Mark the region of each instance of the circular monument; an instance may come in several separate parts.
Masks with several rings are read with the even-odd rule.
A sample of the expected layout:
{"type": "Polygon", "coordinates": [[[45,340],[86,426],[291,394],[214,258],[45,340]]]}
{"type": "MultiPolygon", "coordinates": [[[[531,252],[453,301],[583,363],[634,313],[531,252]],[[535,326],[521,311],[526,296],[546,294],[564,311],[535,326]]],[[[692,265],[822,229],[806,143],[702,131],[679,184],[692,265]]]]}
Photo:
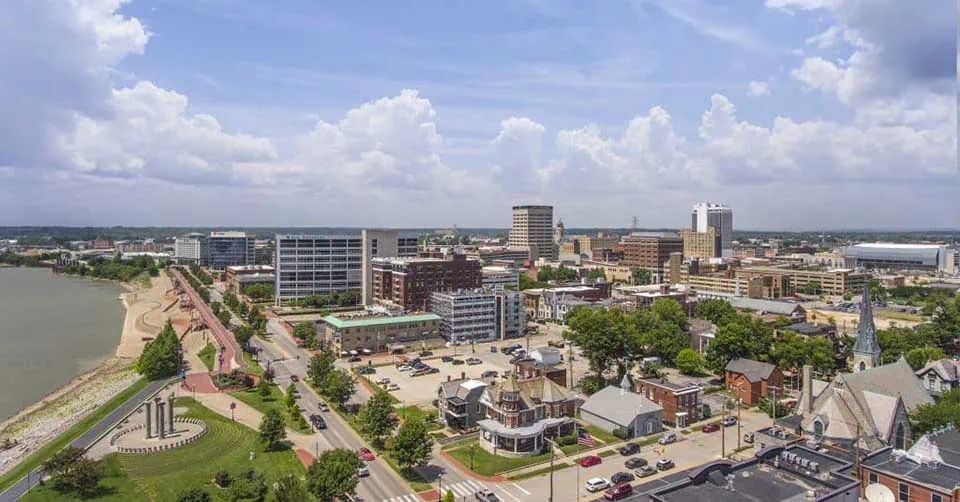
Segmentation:
{"type": "Polygon", "coordinates": [[[121,429],[110,437],[110,445],[117,451],[123,453],[148,453],[166,450],[190,444],[199,439],[207,432],[206,424],[198,419],[174,416],[174,397],[171,393],[166,402],[158,397],[151,401],[146,401],[131,418],[139,422],[135,425],[121,429]]]}

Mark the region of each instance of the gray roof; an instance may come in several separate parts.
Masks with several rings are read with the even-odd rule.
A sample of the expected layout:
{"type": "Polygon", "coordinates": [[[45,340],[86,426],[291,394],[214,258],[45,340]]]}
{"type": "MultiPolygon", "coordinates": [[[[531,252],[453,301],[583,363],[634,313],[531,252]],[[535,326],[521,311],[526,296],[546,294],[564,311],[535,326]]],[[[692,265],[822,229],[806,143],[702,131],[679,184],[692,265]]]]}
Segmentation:
{"type": "Polygon", "coordinates": [[[951,492],[960,485],[960,433],[951,427],[946,429],[927,434],[917,441],[898,462],[893,449],[888,449],[864,461],[864,465],[879,471],[891,473],[895,477],[938,488],[944,491],[951,492]]]}
{"type": "Polygon", "coordinates": [[[655,412],[662,412],[663,408],[659,405],[638,394],[624,390],[617,386],[610,385],[590,396],[580,408],[580,410],[598,416],[623,427],[629,427],[637,416],[655,412]]]}
{"type": "Polygon", "coordinates": [[[853,348],[853,353],[874,354],[880,354],[880,349],[876,334],[876,330],[873,319],[871,300],[869,294],[869,281],[864,286],[860,309],[860,317],[857,329],[857,336],[855,344],[853,348]]]}
{"type": "Polygon", "coordinates": [[[772,364],[743,358],[730,360],[725,368],[725,371],[733,372],[743,374],[747,377],[749,381],[754,382],[769,379],[771,375],[777,366],[772,364]]]}
{"type": "Polygon", "coordinates": [[[779,301],[739,297],[731,297],[727,299],[731,306],[738,309],[748,309],[760,312],[764,312],[784,315],[789,316],[798,311],[804,311],[803,307],[799,304],[779,301]]]}
{"type": "Polygon", "coordinates": [[[960,377],[958,377],[958,362],[951,359],[941,359],[941,360],[929,362],[925,367],[917,371],[916,374],[921,377],[929,371],[933,370],[944,380],[950,382],[956,382],[960,377]]]}
{"type": "Polygon", "coordinates": [[[793,323],[782,328],[783,331],[791,331],[798,334],[810,336],[822,334],[829,331],[833,328],[827,325],[818,325],[805,322],[793,323]]]}

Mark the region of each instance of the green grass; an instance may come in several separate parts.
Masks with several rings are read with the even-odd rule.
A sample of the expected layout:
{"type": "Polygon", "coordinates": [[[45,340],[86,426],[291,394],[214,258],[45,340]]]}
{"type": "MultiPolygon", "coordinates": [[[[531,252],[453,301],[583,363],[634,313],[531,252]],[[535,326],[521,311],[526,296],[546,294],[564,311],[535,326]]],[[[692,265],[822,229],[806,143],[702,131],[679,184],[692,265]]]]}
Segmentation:
{"type": "Polygon", "coordinates": [[[255,375],[262,376],[264,372],[263,368],[259,365],[251,354],[247,352],[243,352],[243,359],[247,366],[246,371],[250,373],[255,375]]]}
{"type": "Polygon", "coordinates": [[[398,417],[404,420],[411,420],[418,419],[423,420],[427,427],[427,431],[436,431],[444,428],[444,425],[437,419],[438,415],[437,410],[433,407],[426,411],[419,407],[414,405],[403,407],[395,407],[395,411],[398,417]]]}
{"type": "MultiPolygon", "coordinates": [[[[508,479],[512,481],[519,481],[551,473],[551,467],[548,466],[543,468],[518,474],[514,476],[508,476],[508,479]]],[[[556,463],[556,461],[552,469],[555,472],[572,466],[573,464],[564,462],[556,463]]]]}
{"type": "Polygon", "coordinates": [[[280,390],[278,386],[270,384],[271,394],[266,397],[261,396],[258,389],[254,387],[246,390],[231,392],[230,395],[261,412],[265,414],[271,409],[276,408],[283,414],[288,427],[300,433],[309,434],[313,432],[309,424],[305,424],[301,421],[299,426],[297,425],[299,421],[294,420],[293,413],[300,413],[292,411],[285,405],[285,394],[280,390]]]}
{"type": "Polygon", "coordinates": [[[45,445],[29,456],[0,478],[0,492],[4,491],[21,478],[37,467],[55,453],[65,447],[114,410],[138,392],[146,387],[150,382],[145,379],[140,379],[103,405],[94,410],[91,414],[45,445]]]}
{"type": "Polygon", "coordinates": [[[617,450],[607,450],[601,452],[597,454],[599,457],[604,458],[618,454],[617,450]]]}
{"type": "Polygon", "coordinates": [[[593,437],[607,444],[615,444],[623,441],[622,439],[618,438],[613,434],[593,425],[587,424],[580,422],[580,428],[585,430],[593,437]]]}
{"type": "Polygon", "coordinates": [[[906,312],[900,312],[884,310],[876,311],[876,316],[880,318],[916,322],[924,322],[928,319],[923,316],[906,312]]]}
{"type": "Polygon", "coordinates": [[[211,372],[214,366],[214,362],[216,355],[216,348],[212,343],[208,343],[206,346],[197,353],[198,358],[202,361],[207,368],[211,372]]]}
{"type": "Polygon", "coordinates": [[[521,468],[527,466],[541,463],[550,459],[550,453],[548,452],[529,457],[511,458],[493,454],[485,450],[479,445],[476,439],[447,452],[455,458],[465,467],[469,469],[471,465],[471,445],[475,445],[473,463],[473,472],[483,475],[490,476],[503,472],[521,468]]]}
{"type": "MultiPolygon", "coordinates": [[[[102,481],[106,494],[94,500],[107,502],[120,501],[175,501],[180,492],[193,487],[207,488],[209,493],[215,494],[218,489],[210,487],[210,481],[218,470],[223,469],[235,474],[244,469],[252,468],[265,475],[268,487],[282,475],[291,474],[301,476],[305,474],[305,469],[291,450],[264,452],[256,433],[247,427],[223,417],[203,407],[190,398],[179,398],[176,405],[188,407],[187,416],[204,420],[208,427],[208,433],[195,443],[173,450],[148,454],[111,454],[105,457],[109,476],[102,481]],[[248,459],[251,451],[256,452],[254,460],[248,459]]],[[[36,488],[21,500],[29,502],[76,500],[59,494],[48,487],[36,488]]]]}

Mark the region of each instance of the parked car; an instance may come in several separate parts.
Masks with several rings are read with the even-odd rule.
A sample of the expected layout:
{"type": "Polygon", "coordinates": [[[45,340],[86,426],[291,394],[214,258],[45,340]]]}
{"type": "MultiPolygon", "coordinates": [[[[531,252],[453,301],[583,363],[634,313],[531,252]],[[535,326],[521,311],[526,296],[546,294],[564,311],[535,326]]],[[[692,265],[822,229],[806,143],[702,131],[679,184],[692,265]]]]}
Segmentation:
{"type": "Polygon", "coordinates": [[[376,459],[374,453],[367,448],[364,447],[359,449],[358,453],[362,460],[367,461],[372,461],[376,459]]]}
{"type": "Polygon", "coordinates": [[[357,374],[365,375],[372,374],[376,373],[376,369],[372,367],[367,366],[365,367],[361,367],[356,369],[357,374]]]}
{"type": "Polygon", "coordinates": [[[711,433],[720,430],[720,426],[716,423],[711,423],[704,425],[701,429],[702,432],[707,433],[711,433]]]}
{"type": "Polygon", "coordinates": [[[498,350],[497,346],[490,346],[490,352],[492,353],[496,353],[498,350]]]}
{"type": "Polygon", "coordinates": [[[604,492],[604,499],[612,501],[623,499],[633,494],[633,489],[631,484],[625,482],[613,485],[604,492]]]}
{"type": "Polygon", "coordinates": [[[396,369],[400,372],[412,371],[412,367],[405,364],[403,365],[401,365],[396,369]]]}
{"type": "Polygon", "coordinates": [[[598,478],[592,478],[586,481],[585,487],[588,492],[596,492],[604,490],[610,486],[609,481],[603,478],[596,477],[598,478]]]}
{"type": "Polygon", "coordinates": [[[602,462],[602,458],[597,455],[590,455],[582,458],[579,462],[581,467],[589,467],[603,463],[602,462]]]}
{"type": "Polygon", "coordinates": [[[633,469],[637,469],[644,466],[648,465],[647,460],[639,456],[635,456],[628,459],[624,464],[626,468],[633,469]]]}
{"type": "Polygon", "coordinates": [[[749,444],[755,443],[754,442],[754,437],[755,439],[754,433],[745,433],[743,436],[743,441],[749,444]]]}
{"type": "Polygon", "coordinates": [[[427,374],[434,374],[439,373],[440,370],[437,368],[433,367],[429,367],[428,371],[427,369],[427,374]]]}
{"type": "Polygon", "coordinates": [[[433,355],[432,351],[426,350],[422,351],[419,354],[420,357],[428,357],[433,355]]]}
{"type": "Polygon", "coordinates": [[[658,443],[662,445],[670,444],[676,442],[677,438],[676,434],[672,432],[669,432],[664,434],[658,439],[658,443]]]}
{"type": "Polygon", "coordinates": [[[738,422],[736,417],[731,415],[728,415],[723,417],[721,421],[722,425],[726,427],[734,425],[738,422]]]}
{"type": "Polygon", "coordinates": [[[635,454],[640,451],[640,446],[635,443],[627,443],[618,450],[621,456],[630,456],[635,454]]]}
{"type": "Polygon", "coordinates": [[[466,359],[466,363],[469,365],[478,365],[483,363],[480,359],[471,357],[471,358],[466,359]]]}
{"type": "Polygon", "coordinates": [[[392,391],[399,390],[399,386],[395,383],[392,383],[388,385],[387,388],[388,391],[392,391]]]}
{"type": "Polygon", "coordinates": [[[299,382],[299,377],[295,374],[291,374],[290,378],[291,382],[299,382]]]}
{"type": "Polygon", "coordinates": [[[366,477],[370,475],[369,468],[365,465],[364,465],[358,468],[358,477],[366,477]]]}
{"type": "Polygon", "coordinates": [[[494,378],[498,376],[498,372],[495,370],[486,370],[488,371],[484,371],[481,375],[481,378],[494,378]]]}
{"type": "Polygon", "coordinates": [[[476,500],[484,502],[500,502],[500,500],[491,490],[483,489],[476,492],[475,495],[476,500]]]}
{"type": "Polygon", "coordinates": [[[634,471],[638,478],[642,478],[650,476],[657,473],[657,469],[650,465],[645,465],[634,471]]]}
{"type": "Polygon", "coordinates": [[[451,362],[455,359],[451,356],[442,356],[441,359],[442,362],[451,362]]]}
{"type": "Polygon", "coordinates": [[[464,360],[460,359],[453,359],[452,364],[455,365],[461,365],[465,364],[464,360]]]}
{"type": "Polygon", "coordinates": [[[320,402],[318,405],[319,410],[323,412],[327,412],[330,410],[329,409],[328,405],[324,402],[320,402]]]}
{"type": "Polygon", "coordinates": [[[658,460],[656,465],[658,470],[664,471],[673,468],[675,465],[673,461],[669,459],[664,458],[659,460],[658,460]]]}
{"type": "Polygon", "coordinates": [[[555,340],[551,340],[547,343],[549,347],[560,348],[564,348],[565,346],[564,342],[562,341],[555,340]]]}
{"type": "Polygon", "coordinates": [[[350,356],[352,357],[348,358],[348,362],[360,362],[361,360],[362,359],[358,356],[350,356]]]}
{"type": "Polygon", "coordinates": [[[617,472],[611,476],[610,480],[614,485],[626,482],[634,481],[635,477],[634,475],[628,472],[617,472]]]}
{"type": "Polygon", "coordinates": [[[391,381],[390,377],[389,377],[384,376],[375,381],[379,385],[385,385],[391,383],[391,381]]]}

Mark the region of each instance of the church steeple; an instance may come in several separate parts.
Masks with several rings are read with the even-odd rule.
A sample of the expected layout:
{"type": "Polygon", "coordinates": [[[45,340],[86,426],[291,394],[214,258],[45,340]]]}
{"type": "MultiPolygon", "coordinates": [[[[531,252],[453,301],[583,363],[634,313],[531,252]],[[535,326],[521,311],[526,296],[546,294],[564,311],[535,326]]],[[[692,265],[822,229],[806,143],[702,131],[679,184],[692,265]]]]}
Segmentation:
{"type": "Polygon", "coordinates": [[[869,279],[865,284],[863,290],[863,297],[861,301],[859,323],[857,329],[857,336],[855,344],[853,348],[854,358],[854,372],[876,367],[880,365],[880,348],[877,340],[875,324],[874,325],[872,310],[872,304],[869,291],[869,279]]]}

